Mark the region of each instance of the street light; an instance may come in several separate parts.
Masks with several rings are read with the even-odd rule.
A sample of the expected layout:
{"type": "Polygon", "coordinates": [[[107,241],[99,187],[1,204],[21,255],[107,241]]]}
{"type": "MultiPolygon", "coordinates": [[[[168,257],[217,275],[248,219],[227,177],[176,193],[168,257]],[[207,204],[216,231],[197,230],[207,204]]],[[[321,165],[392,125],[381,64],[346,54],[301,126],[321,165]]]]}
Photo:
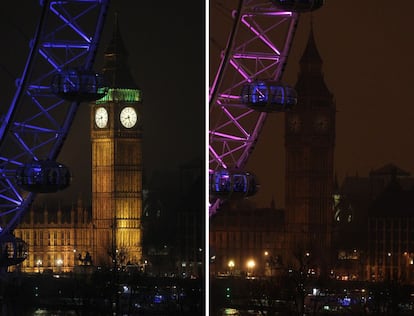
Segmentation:
{"type": "Polygon", "coordinates": [[[63,261],[62,259],[58,259],[57,258],[56,263],[58,267],[58,271],[60,274],[62,266],[63,265],[63,261]]]}
{"type": "Polygon", "coordinates": [[[230,271],[230,275],[232,275],[232,271],[235,265],[235,262],[233,260],[229,260],[228,265],[230,271]]]}
{"type": "Polygon", "coordinates": [[[272,275],[273,261],[273,257],[271,256],[269,256],[269,251],[265,250],[267,251],[264,251],[265,262],[264,271],[264,275],[272,275]]]}
{"type": "Polygon", "coordinates": [[[38,271],[39,275],[40,273],[40,267],[42,264],[42,260],[40,259],[38,259],[36,263],[38,271]]]}
{"type": "Polygon", "coordinates": [[[254,260],[253,259],[249,259],[247,262],[247,266],[249,274],[253,275],[251,274],[253,274],[253,270],[255,266],[256,265],[254,260]]]}

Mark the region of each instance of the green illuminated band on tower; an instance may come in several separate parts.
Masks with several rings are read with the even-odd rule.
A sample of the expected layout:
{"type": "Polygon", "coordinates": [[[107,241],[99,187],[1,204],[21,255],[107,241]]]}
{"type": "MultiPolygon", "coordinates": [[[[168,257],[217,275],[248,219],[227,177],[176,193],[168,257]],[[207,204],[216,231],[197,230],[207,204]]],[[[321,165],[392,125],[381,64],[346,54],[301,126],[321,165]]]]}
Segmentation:
{"type": "Polygon", "coordinates": [[[116,102],[120,101],[125,102],[138,102],[142,101],[142,95],[141,90],[135,89],[126,89],[114,88],[110,88],[107,94],[102,98],[96,101],[96,104],[99,104],[107,102],[116,102]]]}

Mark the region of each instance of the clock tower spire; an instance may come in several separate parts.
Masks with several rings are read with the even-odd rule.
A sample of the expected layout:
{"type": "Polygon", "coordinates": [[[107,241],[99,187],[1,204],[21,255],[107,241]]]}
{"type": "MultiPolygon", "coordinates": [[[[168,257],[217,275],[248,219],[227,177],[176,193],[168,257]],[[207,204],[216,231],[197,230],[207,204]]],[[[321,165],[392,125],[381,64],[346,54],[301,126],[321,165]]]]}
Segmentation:
{"type": "Polygon", "coordinates": [[[94,243],[93,256],[94,264],[103,266],[118,265],[124,265],[128,262],[138,264],[142,258],[141,227],[142,201],[142,147],[143,119],[142,98],[141,91],[133,79],[128,62],[128,54],[122,39],[116,13],[113,37],[104,53],[104,65],[102,70],[105,81],[108,86],[108,94],[101,99],[91,104],[91,134],[92,156],[92,218],[94,230],[94,243]]]}
{"type": "Polygon", "coordinates": [[[334,178],[335,117],[336,109],[333,97],[325,83],[322,68],[323,62],[316,45],[312,24],[311,26],[308,41],[300,62],[300,70],[295,88],[298,94],[298,103],[294,110],[286,113],[285,120],[285,132],[286,166],[285,172],[286,186],[285,194],[287,243],[286,256],[293,263],[298,255],[308,254],[319,271],[323,272],[330,260],[329,255],[332,216],[332,197],[334,178]]]}

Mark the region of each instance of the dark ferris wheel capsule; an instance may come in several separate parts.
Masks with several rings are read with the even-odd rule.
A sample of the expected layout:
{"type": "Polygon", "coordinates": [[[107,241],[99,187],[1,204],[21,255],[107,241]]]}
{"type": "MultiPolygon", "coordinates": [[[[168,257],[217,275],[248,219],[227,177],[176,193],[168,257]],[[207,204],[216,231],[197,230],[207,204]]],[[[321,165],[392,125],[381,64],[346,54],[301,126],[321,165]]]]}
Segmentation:
{"type": "Polygon", "coordinates": [[[100,99],[106,95],[108,91],[108,87],[105,83],[102,75],[91,71],[87,71],[79,69],[71,69],[69,70],[62,71],[54,75],[51,86],[53,93],[65,100],[73,102],[87,102],[100,99]]]}
{"type": "Polygon", "coordinates": [[[244,197],[248,197],[253,195],[257,192],[258,188],[258,184],[255,175],[251,173],[238,170],[233,170],[222,169],[211,172],[209,175],[209,189],[210,195],[214,196],[218,198],[231,199],[239,199],[244,197]]]}
{"type": "Polygon", "coordinates": [[[16,181],[19,186],[26,191],[38,193],[53,193],[67,188],[71,182],[71,174],[69,168],[62,164],[55,161],[47,160],[41,160],[25,164],[17,169],[16,174],[16,181]]]}
{"type": "Polygon", "coordinates": [[[12,265],[16,265],[22,262],[27,258],[28,254],[28,245],[21,238],[17,238],[10,234],[4,234],[0,240],[0,267],[7,267],[12,265]]]}
{"type": "Polygon", "coordinates": [[[242,103],[254,110],[262,112],[283,112],[292,109],[297,102],[297,94],[294,88],[276,81],[262,81],[257,80],[244,85],[241,94],[242,103]]]}

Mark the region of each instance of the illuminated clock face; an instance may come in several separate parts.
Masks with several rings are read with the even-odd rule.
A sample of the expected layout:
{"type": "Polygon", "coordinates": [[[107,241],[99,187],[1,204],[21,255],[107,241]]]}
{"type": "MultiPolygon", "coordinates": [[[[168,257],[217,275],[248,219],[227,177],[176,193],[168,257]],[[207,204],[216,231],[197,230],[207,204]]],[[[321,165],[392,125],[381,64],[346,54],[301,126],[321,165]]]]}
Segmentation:
{"type": "Polygon", "coordinates": [[[137,122],[137,114],[134,108],[132,107],[127,107],[123,108],[120,114],[120,120],[122,125],[126,128],[131,128],[135,126],[137,122]]]}
{"type": "Polygon", "coordinates": [[[105,107],[100,107],[96,109],[95,116],[95,122],[98,128],[103,128],[107,127],[108,121],[108,113],[105,107]]]}

